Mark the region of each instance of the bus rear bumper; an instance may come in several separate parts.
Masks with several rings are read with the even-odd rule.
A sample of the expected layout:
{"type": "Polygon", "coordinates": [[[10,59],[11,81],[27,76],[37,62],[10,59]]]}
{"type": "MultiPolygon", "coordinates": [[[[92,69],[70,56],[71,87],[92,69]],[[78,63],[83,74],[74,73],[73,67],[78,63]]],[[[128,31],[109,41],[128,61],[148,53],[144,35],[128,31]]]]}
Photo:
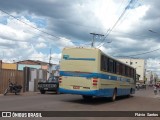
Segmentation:
{"type": "MultiPolygon", "coordinates": [[[[90,96],[105,97],[111,97],[113,95],[114,89],[112,88],[103,89],[97,90],[72,90],[63,88],[59,88],[59,92],[62,93],[70,94],[85,95],[90,96]]],[[[117,94],[117,96],[125,95],[134,94],[135,93],[135,89],[132,90],[132,93],[130,93],[130,89],[118,89],[117,94]]]]}
{"type": "Polygon", "coordinates": [[[88,91],[84,90],[72,90],[61,88],[59,88],[59,92],[61,93],[72,94],[82,95],[93,96],[103,96],[108,97],[112,96],[113,93],[113,89],[111,89],[105,90],[105,94],[103,91],[99,90],[86,90],[88,91]]]}

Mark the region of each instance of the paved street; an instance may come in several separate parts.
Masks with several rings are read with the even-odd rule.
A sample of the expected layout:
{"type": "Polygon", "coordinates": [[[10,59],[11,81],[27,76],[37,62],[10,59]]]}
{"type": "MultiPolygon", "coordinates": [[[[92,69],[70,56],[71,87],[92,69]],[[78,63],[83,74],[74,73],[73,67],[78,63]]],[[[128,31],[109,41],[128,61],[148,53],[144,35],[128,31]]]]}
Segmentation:
{"type": "MultiPolygon", "coordinates": [[[[141,89],[138,91],[136,91],[136,94],[128,98],[129,97],[120,97],[114,102],[112,102],[105,98],[96,98],[89,102],[88,101],[84,101],[81,96],[77,95],[72,95],[62,94],[58,95],[51,93],[47,93],[49,94],[42,95],[39,93],[24,93],[20,95],[18,95],[10,94],[6,96],[0,95],[0,111],[160,111],[160,105],[159,107],[160,99],[159,95],[154,95],[153,90],[148,88],[147,90],[143,90],[141,89]]],[[[86,118],[82,118],[80,117],[77,119],[82,120],[88,119],[90,120],[91,117],[86,118]]],[[[64,119],[69,119],[67,120],[74,119],[74,118],[62,118],[64,119]]],[[[151,120],[150,116],[149,118],[145,118],[145,120],[151,120]]],[[[153,120],[158,120],[159,118],[154,117],[153,120]]],[[[130,119],[128,118],[123,118],[123,120],[126,119],[130,119]]],[[[52,118],[46,118],[47,120],[52,118]]],[[[92,118],[93,119],[97,119],[93,117],[92,118]]],[[[135,118],[130,118],[131,119],[135,120],[133,119],[135,118]]],[[[61,118],[57,118],[55,119],[59,119],[61,118]]],[[[144,119],[144,116],[143,118],[140,119],[144,119]]]]}

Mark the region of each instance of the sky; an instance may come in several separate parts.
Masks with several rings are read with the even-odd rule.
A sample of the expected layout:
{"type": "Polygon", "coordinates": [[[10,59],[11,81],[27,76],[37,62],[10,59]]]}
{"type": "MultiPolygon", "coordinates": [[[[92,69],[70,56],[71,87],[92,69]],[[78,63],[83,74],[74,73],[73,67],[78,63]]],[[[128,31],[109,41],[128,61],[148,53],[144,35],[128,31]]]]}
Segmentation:
{"type": "Polygon", "coordinates": [[[0,0],[0,58],[5,62],[12,62],[30,59],[33,60],[39,60],[48,62],[51,55],[51,62],[58,65],[61,55],[62,49],[65,47],[76,47],[74,46],[90,47],[93,37],[90,33],[102,34],[105,36],[95,36],[94,43],[94,47],[101,49],[105,53],[113,57],[118,58],[118,57],[125,58],[134,58],[145,59],[147,63],[147,69],[159,73],[160,69],[160,46],[159,42],[160,34],[160,14],[159,10],[160,4],[160,0],[11,0],[0,0]]]}

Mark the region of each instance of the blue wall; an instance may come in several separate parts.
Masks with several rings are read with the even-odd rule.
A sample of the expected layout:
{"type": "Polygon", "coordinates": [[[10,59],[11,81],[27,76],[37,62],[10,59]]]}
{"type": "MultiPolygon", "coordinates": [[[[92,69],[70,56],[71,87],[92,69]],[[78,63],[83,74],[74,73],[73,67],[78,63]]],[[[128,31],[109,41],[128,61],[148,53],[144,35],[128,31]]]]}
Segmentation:
{"type": "Polygon", "coordinates": [[[41,68],[41,65],[34,65],[22,64],[18,64],[18,70],[23,70],[24,67],[27,67],[39,69],[41,68]]]}

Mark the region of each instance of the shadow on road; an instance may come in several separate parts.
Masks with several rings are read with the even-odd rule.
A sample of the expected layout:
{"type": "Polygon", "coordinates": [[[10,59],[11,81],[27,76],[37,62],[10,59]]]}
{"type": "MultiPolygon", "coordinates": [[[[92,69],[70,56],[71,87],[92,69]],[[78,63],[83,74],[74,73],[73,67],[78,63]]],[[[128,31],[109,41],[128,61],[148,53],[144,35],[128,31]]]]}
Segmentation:
{"type": "MultiPolygon", "coordinates": [[[[44,94],[41,95],[60,95],[61,93],[52,92],[48,92],[48,91],[44,94]]],[[[38,93],[36,94],[40,94],[42,93],[38,93]]]]}
{"type": "MultiPolygon", "coordinates": [[[[71,100],[66,99],[68,100],[62,100],[65,102],[69,102],[81,104],[96,105],[108,103],[112,102],[110,98],[102,97],[96,97],[98,98],[94,98],[90,100],[84,100],[83,98],[81,99],[75,99],[73,100],[74,99],[71,100]]],[[[134,96],[127,97],[129,96],[120,96],[122,97],[118,97],[117,96],[116,101],[113,102],[113,103],[118,101],[132,98],[134,96]]]]}

